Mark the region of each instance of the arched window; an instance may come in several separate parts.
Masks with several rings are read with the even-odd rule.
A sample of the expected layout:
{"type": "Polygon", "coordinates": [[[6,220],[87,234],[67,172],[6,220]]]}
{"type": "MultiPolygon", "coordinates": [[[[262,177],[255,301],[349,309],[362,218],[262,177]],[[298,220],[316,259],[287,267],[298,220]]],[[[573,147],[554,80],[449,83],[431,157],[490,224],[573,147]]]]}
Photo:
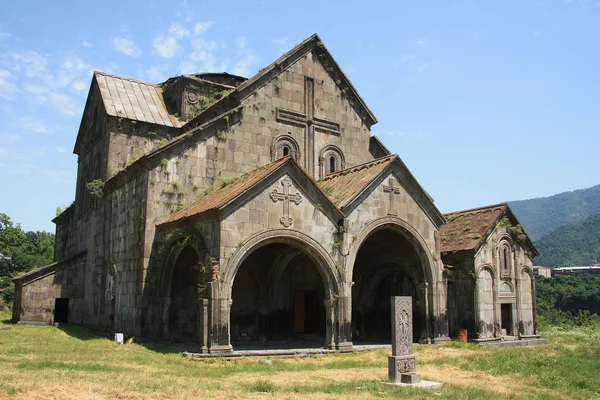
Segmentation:
{"type": "Polygon", "coordinates": [[[290,150],[289,146],[285,145],[284,147],[283,145],[283,156],[288,156],[290,154],[290,150]]]}
{"type": "Polygon", "coordinates": [[[319,175],[322,179],[325,175],[337,172],[343,170],[345,167],[345,161],[344,156],[342,152],[337,146],[333,145],[327,145],[323,148],[322,148],[319,154],[319,175]]]}
{"type": "Polygon", "coordinates": [[[272,144],[271,153],[271,157],[273,161],[279,159],[283,157],[290,156],[298,162],[300,158],[300,154],[299,149],[297,142],[293,139],[291,135],[287,134],[283,134],[275,137],[272,144]]]}
{"type": "Polygon", "coordinates": [[[329,158],[329,173],[331,173],[336,172],[337,168],[336,167],[336,160],[335,156],[331,155],[329,158]]]}
{"type": "Polygon", "coordinates": [[[511,251],[509,243],[505,242],[502,242],[499,247],[498,256],[500,273],[501,277],[511,277],[511,251]]]}

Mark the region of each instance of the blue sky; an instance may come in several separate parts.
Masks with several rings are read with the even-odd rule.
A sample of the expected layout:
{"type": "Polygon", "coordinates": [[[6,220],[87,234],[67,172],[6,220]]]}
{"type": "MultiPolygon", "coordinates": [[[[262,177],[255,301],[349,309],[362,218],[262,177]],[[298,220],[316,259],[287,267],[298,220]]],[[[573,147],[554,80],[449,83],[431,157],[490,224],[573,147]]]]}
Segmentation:
{"type": "Polygon", "coordinates": [[[77,158],[72,152],[93,69],[157,83],[178,74],[205,71],[224,71],[249,77],[310,34],[317,32],[380,122],[372,130],[392,152],[398,153],[444,213],[503,201],[539,197],[599,184],[600,109],[600,0],[544,1],[300,1],[107,1],[97,2],[71,1],[51,2],[25,0],[0,4],[0,209],[27,230],[55,230],[51,221],[57,206],[68,205],[74,198],[77,158]]]}

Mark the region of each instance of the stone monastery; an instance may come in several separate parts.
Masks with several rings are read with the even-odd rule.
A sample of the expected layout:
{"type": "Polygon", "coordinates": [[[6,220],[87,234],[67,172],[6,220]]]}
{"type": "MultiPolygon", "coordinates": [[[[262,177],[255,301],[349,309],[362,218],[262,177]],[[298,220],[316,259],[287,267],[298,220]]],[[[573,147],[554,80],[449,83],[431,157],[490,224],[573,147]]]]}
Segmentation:
{"type": "Polygon", "coordinates": [[[67,322],[137,336],[197,343],[199,353],[226,354],[243,341],[271,342],[310,337],[321,341],[326,348],[348,350],[356,340],[388,341],[391,335],[390,295],[413,296],[414,338],[423,343],[442,342],[462,330],[474,341],[517,340],[536,337],[532,259],[537,251],[506,204],[442,215],[398,155],[392,154],[369,130],[377,120],[316,34],[311,36],[249,79],[224,73],[201,73],[174,77],[160,84],[151,84],[95,71],[73,152],[79,157],[75,202],[54,220],[56,227],[55,263],[16,278],[14,320],[23,323],[67,322]]]}

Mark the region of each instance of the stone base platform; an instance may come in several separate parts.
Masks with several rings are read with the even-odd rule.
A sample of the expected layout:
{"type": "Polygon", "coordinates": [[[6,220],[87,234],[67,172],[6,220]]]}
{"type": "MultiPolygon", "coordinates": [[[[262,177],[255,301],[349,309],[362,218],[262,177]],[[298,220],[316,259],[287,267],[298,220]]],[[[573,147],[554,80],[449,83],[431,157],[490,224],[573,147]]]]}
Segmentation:
{"type": "Polygon", "coordinates": [[[390,349],[391,345],[360,345],[354,346],[349,350],[347,349],[340,350],[328,349],[321,347],[306,347],[270,349],[246,349],[234,350],[233,352],[216,355],[217,354],[208,354],[185,351],[182,352],[183,356],[199,360],[213,357],[228,358],[232,359],[246,357],[304,357],[317,355],[332,354],[346,353],[364,351],[378,349],[382,348],[386,349],[390,349]]]}
{"type": "Polygon", "coordinates": [[[496,341],[486,341],[478,342],[478,344],[484,346],[505,347],[528,346],[543,345],[548,343],[547,339],[539,338],[533,338],[529,339],[525,339],[509,341],[501,341],[503,340],[496,341]]]}
{"type": "Polygon", "coordinates": [[[429,389],[429,390],[442,388],[443,384],[441,383],[431,381],[423,380],[422,380],[418,383],[411,384],[409,383],[403,383],[385,382],[385,384],[390,385],[405,387],[417,388],[424,389],[429,389]]]}

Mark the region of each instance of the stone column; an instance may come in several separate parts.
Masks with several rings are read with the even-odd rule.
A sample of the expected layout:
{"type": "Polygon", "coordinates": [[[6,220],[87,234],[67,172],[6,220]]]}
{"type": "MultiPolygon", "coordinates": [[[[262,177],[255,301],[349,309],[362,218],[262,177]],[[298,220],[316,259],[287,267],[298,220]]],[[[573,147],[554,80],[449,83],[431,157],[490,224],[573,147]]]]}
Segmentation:
{"type": "MultiPolygon", "coordinates": [[[[421,291],[421,296],[424,301],[425,320],[425,324],[424,328],[421,333],[419,343],[424,344],[431,344],[431,329],[430,325],[432,312],[431,311],[431,306],[429,300],[429,286],[428,282],[424,282],[420,287],[421,291]]],[[[412,315],[411,316],[411,326],[412,324],[412,315]]],[[[412,308],[410,313],[412,314],[412,308]]]]}
{"type": "Polygon", "coordinates": [[[209,291],[210,295],[208,311],[208,319],[207,324],[209,328],[208,337],[208,353],[218,355],[233,352],[230,342],[229,321],[230,323],[230,311],[232,300],[227,298],[221,298],[219,291],[217,282],[211,282],[209,285],[209,291]]]}
{"type": "Polygon", "coordinates": [[[412,304],[412,296],[395,296],[391,298],[392,322],[392,355],[388,359],[388,371],[389,381],[395,383],[401,382],[410,383],[416,383],[420,381],[420,377],[414,373],[416,368],[416,358],[413,354],[412,350],[413,342],[413,336],[412,331],[413,327],[412,304]]]}
{"type": "Polygon", "coordinates": [[[335,349],[336,339],[336,328],[335,323],[336,319],[335,312],[336,304],[335,300],[330,299],[326,299],[324,302],[326,318],[326,328],[325,347],[329,349],[335,349]]]}
{"type": "Polygon", "coordinates": [[[345,296],[343,297],[339,297],[336,303],[337,315],[337,338],[334,349],[350,351],[352,349],[351,314],[351,301],[350,297],[345,296]]]}
{"type": "MultiPolygon", "coordinates": [[[[168,338],[169,336],[169,321],[170,303],[171,301],[170,297],[166,297],[164,298],[163,299],[163,306],[161,311],[162,313],[162,320],[163,324],[162,329],[163,337],[168,338]]],[[[115,318],[116,320],[116,315],[115,318]]]]}
{"type": "Polygon", "coordinates": [[[199,343],[200,347],[199,349],[200,353],[204,354],[208,354],[208,336],[209,328],[208,324],[209,318],[208,320],[209,310],[208,312],[209,299],[205,298],[199,298],[199,308],[198,312],[199,320],[199,343]]]}

